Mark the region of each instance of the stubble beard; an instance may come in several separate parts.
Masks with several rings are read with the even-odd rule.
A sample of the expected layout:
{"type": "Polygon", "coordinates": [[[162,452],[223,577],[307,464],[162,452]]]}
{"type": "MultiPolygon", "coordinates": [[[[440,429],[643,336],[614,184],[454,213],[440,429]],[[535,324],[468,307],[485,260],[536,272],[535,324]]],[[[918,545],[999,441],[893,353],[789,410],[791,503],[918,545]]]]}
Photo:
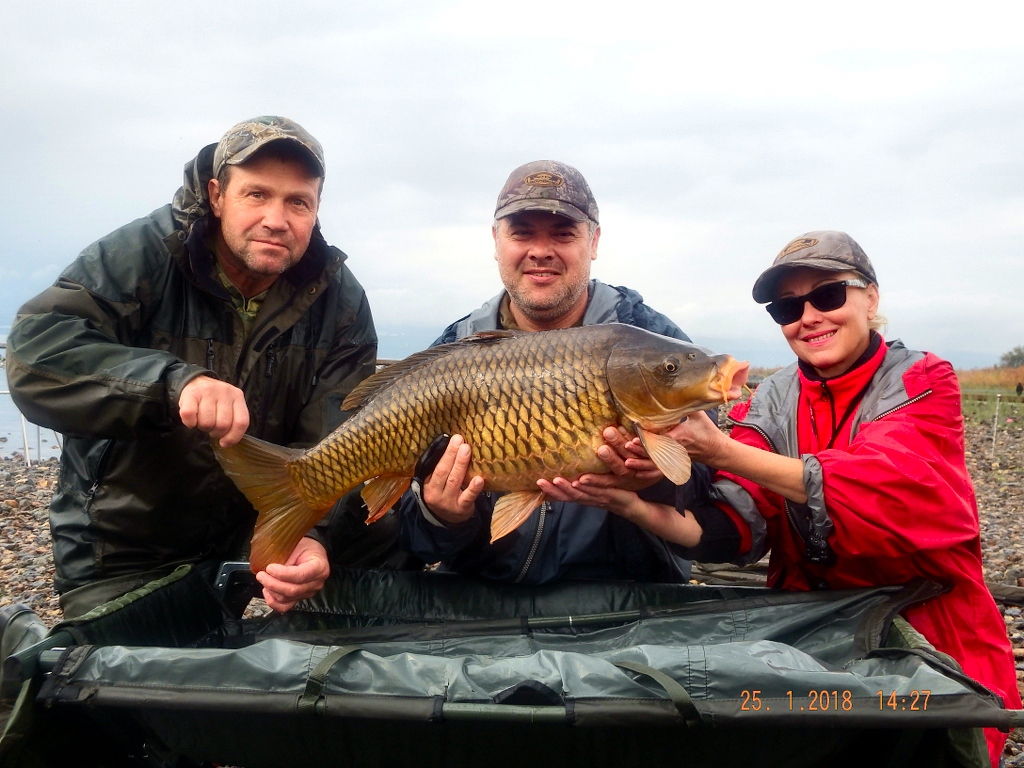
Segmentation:
{"type": "Polygon", "coordinates": [[[549,321],[554,320],[570,312],[576,305],[582,296],[586,294],[589,281],[589,277],[584,277],[576,282],[565,285],[559,293],[552,297],[541,299],[530,296],[529,292],[520,290],[518,285],[506,286],[511,301],[524,316],[535,321],[549,321]]]}
{"type": "Polygon", "coordinates": [[[287,259],[281,259],[262,256],[255,252],[252,241],[246,240],[242,247],[233,255],[251,272],[265,276],[279,276],[297,263],[301,259],[301,255],[297,257],[289,248],[287,259]]]}

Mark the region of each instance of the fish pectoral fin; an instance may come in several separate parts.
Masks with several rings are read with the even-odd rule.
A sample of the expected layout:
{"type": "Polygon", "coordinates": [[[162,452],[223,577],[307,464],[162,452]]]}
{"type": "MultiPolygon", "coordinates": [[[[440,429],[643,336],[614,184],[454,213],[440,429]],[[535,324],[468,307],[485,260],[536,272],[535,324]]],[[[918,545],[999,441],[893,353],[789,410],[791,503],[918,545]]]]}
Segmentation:
{"type": "Polygon", "coordinates": [[[370,513],[365,522],[369,524],[381,518],[401,497],[410,486],[411,476],[402,476],[387,475],[374,478],[366,483],[361,491],[361,495],[370,513]]]}
{"type": "Polygon", "coordinates": [[[659,470],[673,483],[677,485],[682,485],[688,480],[691,474],[691,460],[685,449],[678,443],[669,437],[638,428],[637,431],[645,450],[659,470]]]}
{"type": "Polygon", "coordinates": [[[497,500],[492,514],[491,527],[491,543],[510,533],[520,526],[544,501],[544,493],[540,491],[521,491],[503,495],[497,500]]]}

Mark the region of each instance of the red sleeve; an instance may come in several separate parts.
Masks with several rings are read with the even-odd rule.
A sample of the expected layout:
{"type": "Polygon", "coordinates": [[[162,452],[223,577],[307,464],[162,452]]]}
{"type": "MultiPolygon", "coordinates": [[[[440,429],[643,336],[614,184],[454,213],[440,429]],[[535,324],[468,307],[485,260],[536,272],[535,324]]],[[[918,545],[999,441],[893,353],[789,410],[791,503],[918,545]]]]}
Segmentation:
{"type": "Polygon", "coordinates": [[[831,542],[837,554],[896,557],[930,549],[945,548],[978,537],[979,529],[974,493],[965,463],[962,415],[959,387],[951,365],[930,354],[910,368],[903,375],[908,398],[925,395],[918,401],[874,422],[864,424],[848,448],[822,451],[816,455],[823,469],[825,504],[836,529],[831,542]]]}

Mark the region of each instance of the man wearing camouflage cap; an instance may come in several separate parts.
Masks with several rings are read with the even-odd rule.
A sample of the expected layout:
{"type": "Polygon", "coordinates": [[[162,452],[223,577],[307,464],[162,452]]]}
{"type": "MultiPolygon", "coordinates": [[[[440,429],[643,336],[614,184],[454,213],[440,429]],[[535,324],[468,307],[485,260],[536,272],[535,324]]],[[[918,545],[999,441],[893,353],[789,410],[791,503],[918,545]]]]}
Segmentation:
{"type": "MultiPolygon", "coordinates": [[[[549,500],[516,531],[491,544],[488,526],[497,495],[482,492],[483,479],[466,477],[472,448],[454,435],[430,476],[419,479],[398,505],[403,547],[428,562],[442,561],[443,568],[503,581],[538,584],[561,578],[622,578],[653,581],[684,581],[689,576],[689,562],[679,557],[670,545],[609,511],[579,503],[549,485],[549,500]]],[[[447,327],[435,344],[448,343],[481,331],[504,329],[538,331],[614,322],[626,323],[689,342],[688,338],[670,319],[648,307],[634,290],[611,286],[590,277],[591,262],[596,259],[600,231],[598,206],[582,173],[567,164],[554,161],[533,161],[514,170],[499,193],[492,228],[499,273],[505,288],[484,305],[447,327]]],[[[604,448],[610,461],[616,456],[604,448]]],[[[704,476],[699,468],[693,477],[704,476]]]]}
{"type": "MultiPolygon", "coordinates": [[[[317,218],[325,167],[321,144],[299,125],[283,117],[260,117],[238,124],[186,165],[184,182],[171,203],[88,246],[51,287],[21,308],[8,340],[8,376],[15,403],[31,421],[66,434],[61,475],[50,509],[57,586],[66,617],[72,617],[190,562],[210,578],[221,561],[244,558],[256,515],[253,509],[212,457],[210,439],[232,445],[246,432],[279,445],[313,445],[341,422],[340,404],[351,389],[374,370],[377,339],[365,293],[346,265],[346,255],[323,240],[317,218]]],[[[323,544],[305,537],[286,564],[274,565],[257,575],[269,605],[281,611],[318,590],[330,571],[323,544]]]]}

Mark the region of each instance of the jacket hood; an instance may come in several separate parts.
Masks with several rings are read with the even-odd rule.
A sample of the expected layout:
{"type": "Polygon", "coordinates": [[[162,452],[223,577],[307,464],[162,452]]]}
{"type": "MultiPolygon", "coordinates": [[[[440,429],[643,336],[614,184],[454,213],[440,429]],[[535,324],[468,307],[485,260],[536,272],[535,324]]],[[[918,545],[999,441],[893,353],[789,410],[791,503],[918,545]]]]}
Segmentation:
{"type": "Polygon", "coordinates": [[[183,184],[174,195],[172,202],[172,214],[177,225],[188,234],[196,222],[206,216],[210,211],[207,191],[208,183],[212,177],[213,157],[217,144],[210,144],[203,148],[195,158],[185,164],[183,184]]]}

